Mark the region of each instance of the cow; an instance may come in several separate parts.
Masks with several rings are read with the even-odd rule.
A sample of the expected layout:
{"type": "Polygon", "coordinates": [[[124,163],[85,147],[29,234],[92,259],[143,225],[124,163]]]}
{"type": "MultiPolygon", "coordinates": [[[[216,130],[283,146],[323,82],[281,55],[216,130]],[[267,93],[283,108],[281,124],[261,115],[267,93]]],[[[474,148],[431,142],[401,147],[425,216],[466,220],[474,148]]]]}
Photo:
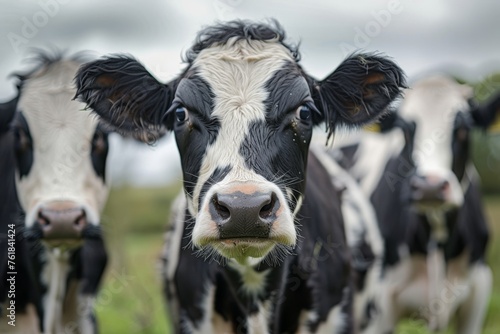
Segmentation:
{"type": "Polygon", "coordinates": [[[385,288],[382,278],[384,251],[383,241],[374,208],[368,197],[364,193],[354,178],[337,162],[339,152],[323,145],[324,136],[319,135],[320,142],[312,141],[310,150],[321,162],[328,172],[334,185],[341,190],[341,202],[342,214],[345,227],[346,241],[350,251],[354,280],[354,302],[353,317],[357,333],[374,333],[372,327],[380,307],[378,298],[381,290],[385,288]]]}
{"type": "Polygon", "coordinates": [[[473,91],[470,86],[458,83],[451,77],[444,75],[432,75],[416,81],[406,93],[398,109],[398,116],[406,125],[385,134],[364,133],[350,145],[345,145],[341,150],[350,152],[348,160],[351,174],[358,179],[365,193],[370,196],[376,210],[385,244],[384,275],[388,288],[383,297],[381,316],[377,318],[378,333],[388,333],[393,331],[399,319],[409,317],[416,322],[422,322],[433,332],[443,331],[455,320],[457,333],[480,333],[486,312],[492,285],[492,272],[485,260],[485,255],[489,234],[481,199],[479,179],[470,157],[470,131],[474,128],[486,129],[492,125],[500,110],[500,99],[498,95],[489,101],[480,105],[473,101],[473,91]],[[367,157],[368,152],[372,152],[373,160],[367,157]]]}
{"type": "MultiPolygon", "coordinates": [[[[383,243],[378,226],[374,210],[370,202],[354,179],[333,159],[328,155],[329,151],[323,144],[311,142],[311,152],[321,163],[327,171],[334,186],[340,195],[341,211],[345,228],[346,243],[349,248],[353,273],[352,279],[354,288],[353,301],[353,320],[355,332],[370,333],[370,324],[376,315],[377,306],[377,299],[379,289],[383,288],[381,279],[383,252],[383,243]]],[[[165,237],[164,249],[162,253],[164,279],[167,283],[166,287],[167,299],[170,309],[171,319],[178,319],[179,307],[175,299],[174,286],[172,282],[178,258],[172,254],[177,254],[183,237],[182,232],[185,219],[184,215],[187,209],[184,194],[181,192],[171,206],[171,214],[169,227],[165,237]]]]}
{"type": "Polygon", "coordinates": [[[97,326],[93,306],[99,284],[107,262],[107,255],[100,227],[100,213],[107,199],[106,159],[108,151],[108,132],[89,111],[83,111],[83,103],[71,100],[75,93],[73,79],[83,60],[82,56],[65,57],[60,53],[41,52],[36,56],[37,65],[28,72],[17,74],[18,82],[17,96],[11,101],[0,104],[0,156],[4,159],[0,165],[1,232],[10,237],[0,239],[0,301],[2,305],[1,333],[97,333],[97,326]],[[6,316],[14,314],[8,308],[15,304],[15,321],[7,326],[6,316]]]}
{"type": "Polygon", "coordinates": [[[213,25],[202,30],[184,58],[188,65],[179,76],[166,84],[160,83],[134,58],[122,55],[109,56],[84,65],[76,75],[77,97],[117,131],[147,142],[153,142],[166,131],[173,131],[181,159],[184,195],[178,200],[172,234],[177,235],[167,254],[165,293],[169,301],[175,332],[182,333],[271,333],[312,332],[352,333],[352,289],[349,253],[345,240],[339,191],[330,181],[330,175],[315,156],[307,154],[313,127],[324,123],[331,136],[337,126],[353,127],[369,123],[381,115],[392,101],[400,96],[406,80],[402,71],[392,60],[379,54],[358,53],[350,55],[326,79],[319,81],[308,75],[299,64],[298,49],[286,42],[284,30],[277,22],[260,23],[237,20],[213,25]]]}

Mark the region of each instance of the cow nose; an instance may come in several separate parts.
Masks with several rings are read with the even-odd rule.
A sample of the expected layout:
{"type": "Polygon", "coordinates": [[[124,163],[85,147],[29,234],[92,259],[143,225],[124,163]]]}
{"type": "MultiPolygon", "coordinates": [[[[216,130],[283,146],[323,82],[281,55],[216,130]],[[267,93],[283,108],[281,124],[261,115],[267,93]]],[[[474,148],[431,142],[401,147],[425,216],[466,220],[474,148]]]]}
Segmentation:
{"type": "Polygon", "coordinates": [[[209,206],[210,214],[217,225],[219,230],[220,239],[245,238],[265,238],[269,237],[271,227],[277,216],[277,212],[280,206],[276,194],[272,193],[259,193],[247,194],[240,192],[225,194],[215,194],[210,202],[209,206]]]}
{"type": "Polygon", "coordinates": [[[38,213],[38,220],[43,232],[43,238],[48,239],[59,239],[80,238],[83,230],[87,224],[86,214],[82,207],[70,202],[57,202],[45,206],[40,209],[38,213]]]}
{"type": "Polygon", "coordinates": [[[445,179],[437,177],[419,176],[413,176],[410,181],[411,189],[411,197],[412,201],[417,202],[444,202],[446,199],[447,193],[450,186],[449,181],[445,179]]]}

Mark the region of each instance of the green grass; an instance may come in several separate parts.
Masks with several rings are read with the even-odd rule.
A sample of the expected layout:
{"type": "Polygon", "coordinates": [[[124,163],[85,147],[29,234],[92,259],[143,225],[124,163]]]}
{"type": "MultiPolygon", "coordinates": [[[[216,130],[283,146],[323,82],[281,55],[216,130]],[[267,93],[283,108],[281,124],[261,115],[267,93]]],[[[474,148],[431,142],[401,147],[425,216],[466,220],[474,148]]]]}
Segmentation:
{"type": "MultiPolygon", "coordinates": [[[[97,311],[101,332],[105,334],[160,334],[168,333],[168,320],[163,298],[162,285],[159,272],[159,259],[163,243],[163,238],[171,200],[175,197],[179,189],[179,185],[166,188],[142,189],[121,188],[113,190],[104,213],[103,223],[107,232],[107,244],[111,259],[97,303],[97,311]]],[[[500,195],[488,195],[485,199],[485,205],[492,232],[488,253],[488,257],[495,277],[500,277],[500,195]]],[[[483,334],[496,334],[500,332],[500,279],[495,281],[483,334]]],[[[403,334],[424,334],[429,333],[419,321],[405,321],[400,324],[396,333],[403,334]]]]}
{"type": "Polygon", "coordinates": [[[141,334],[168,333],[168,320],[163,298],[162,283],[159,270],[159,261],[170,204],[180,190],[180,184],[167,188],[139,189],[128,188],[114,189],[111,193],[103,215],[103,226],[106,233],[106,242],[110,256],[110,260],[99,296],[96,302],[97,314],[101,332],[105,334],[141,334]]]}

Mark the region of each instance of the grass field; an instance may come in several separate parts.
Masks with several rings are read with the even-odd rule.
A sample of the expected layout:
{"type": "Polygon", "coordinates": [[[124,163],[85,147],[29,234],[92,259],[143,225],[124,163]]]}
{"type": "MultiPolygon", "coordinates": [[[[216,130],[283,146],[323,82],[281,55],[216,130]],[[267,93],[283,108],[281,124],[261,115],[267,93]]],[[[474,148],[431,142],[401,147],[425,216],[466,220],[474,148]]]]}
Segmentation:
{"type": "MultiPolygon", "coordinates": [[[[102,334],[139,334],[168,333],[168,321],[163,300],[162,287],[159,272],[159,260],[170,202],[177,193],[179,186],[173,186],[169,188],[137,189],[124,188],[113,190],[103,216],[103,224],[107,232],[107,243],[111,261],[97,303],[97,310],[102,334]]],[[[490,243],[488,256],[495,277],[500,277],[500,195],[489,195],[484,199],[493,236],[490,243]]],[[[496,334],[500,332],[500,279],[494,281],[494,289],[483,334],[496,334]]],[[[397,333],[404,334],[421,334],[428,333],[422,325],[407,321],[399,326],[397,333]]]]}

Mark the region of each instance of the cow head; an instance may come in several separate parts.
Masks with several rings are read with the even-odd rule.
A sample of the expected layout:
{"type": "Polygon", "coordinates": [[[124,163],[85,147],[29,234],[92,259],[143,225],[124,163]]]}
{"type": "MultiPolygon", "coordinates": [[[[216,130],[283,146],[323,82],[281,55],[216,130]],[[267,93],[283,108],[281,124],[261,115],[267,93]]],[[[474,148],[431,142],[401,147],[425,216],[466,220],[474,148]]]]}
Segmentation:
{"type": "Polygon", "coordinates": [[[182,163],[184,187],[190,213],[193,217],[192,244],[202,249],[216,250],[219,254],[229,258],[263,257],[278,245],[288,247],[296,244],[297,234],[294,218],[302,202],[309,144],[314,126],[325,122],[331,134],[337,125],[356,126],[375,120],[398,95],[404,84],[403,72],[393,62],[379,55],[367,54],[356,54],[349,57],[323,81],[318,81],[306,74],[299,64],[297,50],[284,42],[285,33],[277,23],[270,25],[234,21],[207,28],[200,32],[195,43],[187,53],[187,68],[178,78],[166,84],[159,83],[147,70],[134,59],[123,56],[110,57],[86,64],[80,70],[76,78],[78,89],[77,96],[105,120],[117,129],[145,141],[152,141],[165,129],[174,132],[182,163]]]}
{"type": "Polygon", "coordinates": [[[454,79],[444,76],[432,76],[420,80],[413,85],[411,90],[406,93],[400,109],[400,115],[417,123],[413,155],[416,165],[416,174],[410,181],[412,189],[412,198],[417,209],[427,213],[431,211],[446,211],[459,207],[463,201],[465,189],[469,183],[471,175],[467,175],[467,167],[470,163],[469,146],[469,137],[470,131],[473,127],[488,128],[500,114],[500,96],[495,97],[483,105],[470,104],[474,92],[471,87],[457,83],[454,79]]]}
{"type": "Polygon", "coordinates": [[[72,246],[80,244],[82,238],[99,236],[100,213],[107,197],[107,187],[105,181],[105,166],[108,149],[107,132],[99,126],[97,118],[85,111],[82,103],[72,100],[75,90],[73,83],[74,76],[82,62],[40,54],[41,64],[28,73],[19,75],[18,96],[11,101],[0,105],[0,127],[2,132],[12,131],[14,153],[16,164],[16,190],[21,206],[25,212],[25,220],[26,234],[29,238],[42,239],[50,246],[72,246]]]}

